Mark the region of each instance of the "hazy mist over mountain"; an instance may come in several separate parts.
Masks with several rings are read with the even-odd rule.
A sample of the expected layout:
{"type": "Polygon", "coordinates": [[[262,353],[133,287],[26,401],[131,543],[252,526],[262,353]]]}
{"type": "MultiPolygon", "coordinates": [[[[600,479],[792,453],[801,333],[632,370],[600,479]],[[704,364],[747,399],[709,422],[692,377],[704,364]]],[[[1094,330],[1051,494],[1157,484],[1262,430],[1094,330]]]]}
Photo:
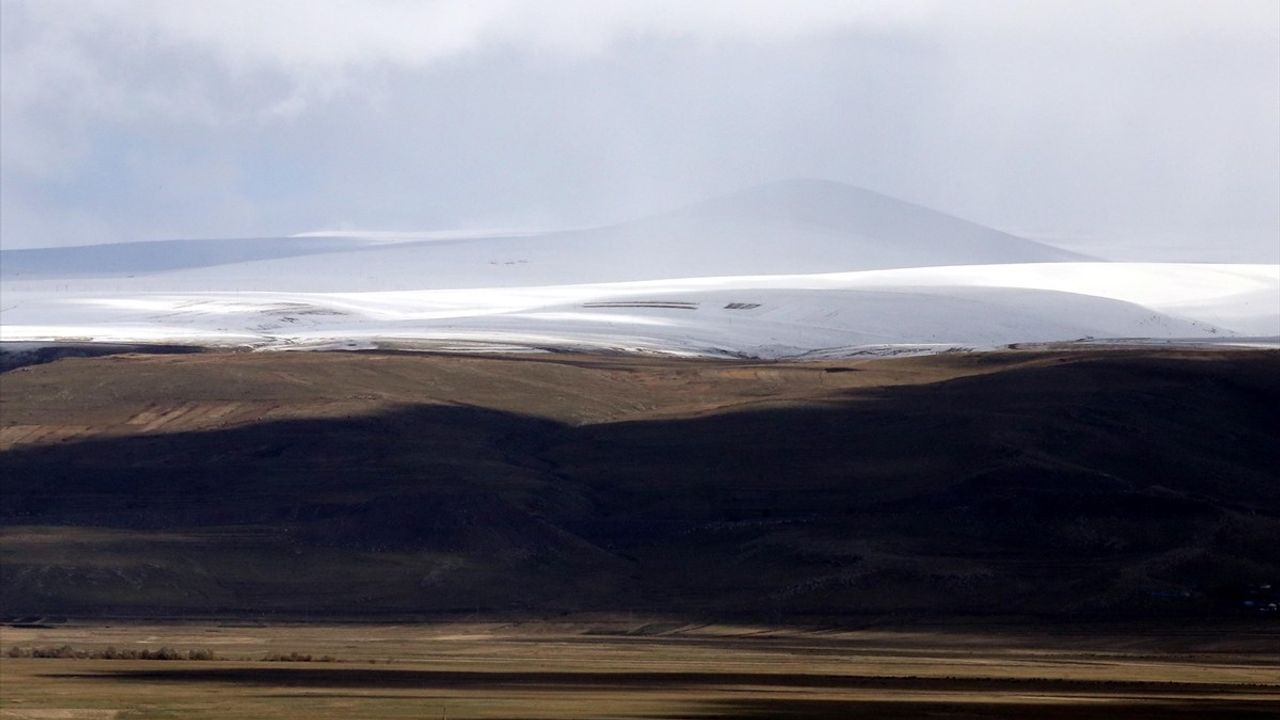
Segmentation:
{"type": "Polygon", "coordinates": [[[1280,6],[1273,2],[754,2],[369,2],[344,5],[303,2],[4,1],[3,10],[1,236],[7,249],[193,237],[266,237],[330,229],[567,228],[623,222],[765,182],[813,176],[873,190],[1016,235],[1106,259],[1277,262],[1280,254],[1280,6]]]}

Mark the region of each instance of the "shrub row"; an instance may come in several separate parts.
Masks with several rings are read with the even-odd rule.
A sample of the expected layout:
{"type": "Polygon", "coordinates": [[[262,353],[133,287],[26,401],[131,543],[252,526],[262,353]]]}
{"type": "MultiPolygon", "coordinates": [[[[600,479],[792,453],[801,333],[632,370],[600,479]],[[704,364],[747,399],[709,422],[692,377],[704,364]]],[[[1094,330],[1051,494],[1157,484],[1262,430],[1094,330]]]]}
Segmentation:
{"type": "Polygon", "coordinates": [[[210,649],[195,649],[184,652],[168,647],[153,649],[119,649],[112,647],[88,650],[76,649],[68,645],[53,647],[44,647],[22,648],[15,646],[10,648],[5,654],[11,658],[54,658],[77,659],[142,660],[179,660],[208,661],[221,659],[210,649]]]}
{"type": "MultiPolygon", "coordinates": [[[[155,649],[119,649],[112,647],[85,650],[73,648],[70,644],[53,647],[37,647],[23,648],[15,646],[9,648],[4,654],[10,658],[52,658],[75,659],[138,660],[181,660],[202,661],[225,660],[229,659],[215,654],[211,649],[195,649],[182,652],[169,647],[163,647],[155,649]]],[[[340,662],[339,658],[329,655],[316,656],[296,652],[284,653],[273,652],[261,659],[265,662],[340,662]]]]}

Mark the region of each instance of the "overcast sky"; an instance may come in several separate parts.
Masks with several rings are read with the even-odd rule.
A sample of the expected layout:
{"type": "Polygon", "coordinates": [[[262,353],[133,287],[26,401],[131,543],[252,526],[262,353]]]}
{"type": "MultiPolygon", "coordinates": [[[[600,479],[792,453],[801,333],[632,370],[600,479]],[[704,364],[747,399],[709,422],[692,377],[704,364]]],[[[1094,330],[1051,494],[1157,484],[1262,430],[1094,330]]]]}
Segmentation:
{"type": "Polygon", "coordinates": [[[0,236],[5,248],[181,237],[259,236],[341,228],[398,230],[579,225],[620,220],[760,182],[793,177],[826,177],[877,190],[1009,231],[1106,248],[1110,254],[1280,262],[1280,4],[1272,0],[857,2],[674,0],[245,1],[233,0],[2,0],[0,236]]]}

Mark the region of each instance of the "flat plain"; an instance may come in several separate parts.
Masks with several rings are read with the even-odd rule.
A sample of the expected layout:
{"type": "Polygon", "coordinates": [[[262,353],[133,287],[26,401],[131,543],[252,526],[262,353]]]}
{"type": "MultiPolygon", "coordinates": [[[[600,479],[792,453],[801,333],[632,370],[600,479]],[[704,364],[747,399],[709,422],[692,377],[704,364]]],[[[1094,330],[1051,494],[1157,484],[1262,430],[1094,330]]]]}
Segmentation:
{"type": "Polygon", "coordinates": [[[0,717],[16,720],[30,718],[829,718],[1263,718],[1280,713],[1280,663],[1273,651],[1280,639],[1276,628],[1232,626],[1190,628],[1081,626],[1034,629],[886,628],[837,631],[596,618],[574,621],[369,625],[227,623],[71,625],[48,628],[5,628],[3,648],[70,645],[80,649],[159,647],[211,649],[221,659],[198,662],[5,658],[0,676],[0,717]],[[333,656],[334,661],[272,662],[262,658],[293,653],[333,656]]]}

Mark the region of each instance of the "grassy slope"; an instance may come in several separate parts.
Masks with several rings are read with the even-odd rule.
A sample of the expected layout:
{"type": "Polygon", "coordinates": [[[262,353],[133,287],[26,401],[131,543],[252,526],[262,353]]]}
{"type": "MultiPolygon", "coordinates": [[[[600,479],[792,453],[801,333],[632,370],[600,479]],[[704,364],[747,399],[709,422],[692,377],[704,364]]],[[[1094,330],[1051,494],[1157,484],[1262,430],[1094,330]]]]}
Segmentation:
{"type": "Polygon", "coordinates": [[[983,355],[806,364],[772,364],[562,356],[479,358],[370,354],[205,355],[72,359],[6,373],[2,382],[5,491],[0,509],[4,579],[0,603],[8,613],[278,613],[362,616],[448,612],[631,611],[791,620],[876,615],[1233,615],[1252,586],[1280,579],[1280,455],[1273,434],[1280,421],[1280,353],[1109,351],[983,355]]]}

